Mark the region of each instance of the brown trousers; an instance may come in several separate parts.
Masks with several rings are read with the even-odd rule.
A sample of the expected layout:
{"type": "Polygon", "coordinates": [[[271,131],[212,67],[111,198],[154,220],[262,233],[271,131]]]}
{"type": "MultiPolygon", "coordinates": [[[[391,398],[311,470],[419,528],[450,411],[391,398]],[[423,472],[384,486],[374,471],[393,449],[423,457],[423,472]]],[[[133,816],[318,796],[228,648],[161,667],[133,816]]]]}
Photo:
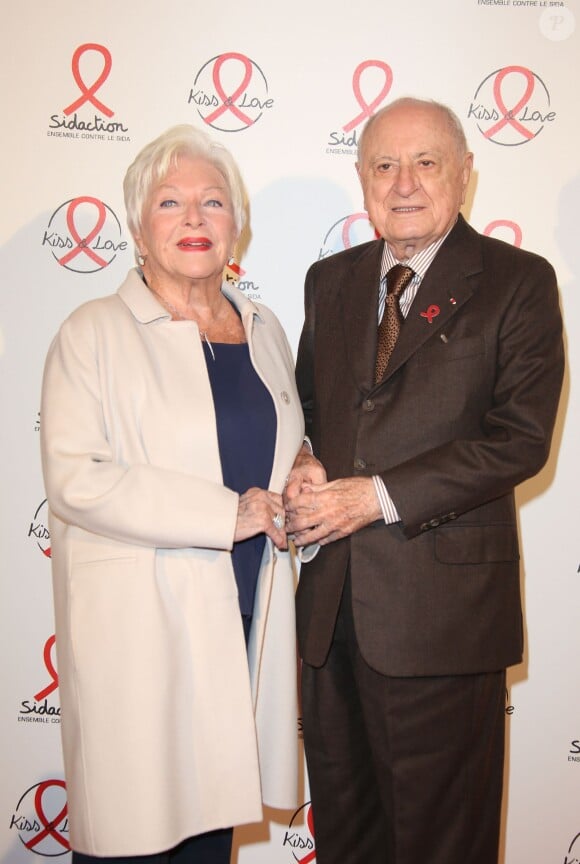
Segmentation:
{"type": "Polygon", "coordinates": [[[329,656],[323,668],[303,665],[302,680],[304,737],[313,812],[317,864],[497,864],[502,793],[505,720],[505,670],[484,674],[444,677],[389,678],[368,667],[356,645],[348,578],[329,656]]]}

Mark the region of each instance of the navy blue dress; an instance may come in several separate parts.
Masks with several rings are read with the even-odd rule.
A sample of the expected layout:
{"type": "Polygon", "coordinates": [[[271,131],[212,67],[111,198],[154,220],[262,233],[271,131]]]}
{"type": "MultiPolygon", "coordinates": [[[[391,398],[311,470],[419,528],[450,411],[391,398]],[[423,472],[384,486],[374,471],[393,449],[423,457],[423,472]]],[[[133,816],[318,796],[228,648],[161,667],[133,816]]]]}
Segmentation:
{"type": "MultiPolygon", "coordinates": [[[[251,363],[248,344],[211,343],[211,347],[204,341],[203,346],[215,409],[219,449],[224,485],[240,494],[252,487],[268,489],[273,463],[277,425],[275,409],[270,395],[251,363]]],[[[246,639],[250,628],[259,569],[265,544],[265,533],[234,544],[232,557],[246,639]]]]}

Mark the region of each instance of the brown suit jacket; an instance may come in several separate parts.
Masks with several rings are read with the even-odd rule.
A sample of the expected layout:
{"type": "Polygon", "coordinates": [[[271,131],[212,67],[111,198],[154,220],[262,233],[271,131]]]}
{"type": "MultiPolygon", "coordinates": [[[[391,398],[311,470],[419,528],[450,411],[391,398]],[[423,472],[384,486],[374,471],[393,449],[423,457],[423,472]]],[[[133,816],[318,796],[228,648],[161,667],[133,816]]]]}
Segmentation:
{"type": "Polygon", "coordinates": [[[354,619],[360,649],[367,662],[382,674],[401,676],[460,674],[498,670],[521,660],[523,641],[514,487],[539,471],[547,459],[563,374],[562,328],[555,274],[547,260],[476,232],[460,217],[425,276],[406,319],[383,381],[375,386],[372,381],[376,343],[378,288],[383,240],[364,244],[313,264],[306,277],[306,316],[298,353],[297,380],[314,451],[326,468],[329,478],[381,475],[402,519],[390,527],[378,520],[350,537],[325,546],[311,562],[302,566],[297,596],[298,630],[301,655],[310,665],[322,666],[328,653],[347,568],[350,562],[354,619]]]}

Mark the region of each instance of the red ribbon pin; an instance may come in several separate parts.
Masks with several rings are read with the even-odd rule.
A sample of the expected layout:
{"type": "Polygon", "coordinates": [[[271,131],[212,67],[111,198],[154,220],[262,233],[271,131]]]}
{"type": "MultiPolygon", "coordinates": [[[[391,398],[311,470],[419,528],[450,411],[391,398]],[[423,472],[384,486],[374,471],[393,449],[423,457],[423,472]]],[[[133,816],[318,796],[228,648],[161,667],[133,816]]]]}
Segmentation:
{"type": "Polygon", "coordinates": [[[434,304],[432,304],[425,310],[420,313],[421,317],[426,318],[429,324],[432,324],[434,318],[440,314],[440,307],[434,304]]]}

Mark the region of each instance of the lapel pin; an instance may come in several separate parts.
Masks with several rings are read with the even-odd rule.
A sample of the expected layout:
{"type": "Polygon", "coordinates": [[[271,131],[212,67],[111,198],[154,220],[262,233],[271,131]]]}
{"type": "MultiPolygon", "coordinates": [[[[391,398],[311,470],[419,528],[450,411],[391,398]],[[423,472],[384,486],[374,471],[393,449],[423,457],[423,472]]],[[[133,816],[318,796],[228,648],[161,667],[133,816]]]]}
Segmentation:
{"type": "Polygon", "coordinates": [[[420,313],[421,317],[426,318],[429,324],[432,324],[434,318],[440,314],[440,309],[438,305],[432,304],[426,310],[420,313]]]}
{"type": "Polygon", "coordinates": [[[452,305],[456,305],[457,301],[456,301],[455,297],[451,296],[450,295],[449,300],[452,305]]]}

